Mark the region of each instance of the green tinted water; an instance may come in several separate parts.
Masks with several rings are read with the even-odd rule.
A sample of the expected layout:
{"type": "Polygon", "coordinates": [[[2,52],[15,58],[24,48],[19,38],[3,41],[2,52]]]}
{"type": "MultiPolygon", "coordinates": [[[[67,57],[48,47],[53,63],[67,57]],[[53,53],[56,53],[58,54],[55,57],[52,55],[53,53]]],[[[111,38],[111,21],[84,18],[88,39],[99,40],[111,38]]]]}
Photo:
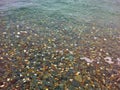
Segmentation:
{"type": "MultiPolygon", "coordinates": [[[[77,24],[80,23],[96,23],[96,24],[104,27],[109,26],[109,28],[112,24],[112,27],[119,27],[120,19],[120,2],[117,0],[111,1],[113,0],[99,0],[101,1],[95,0],[32,0],[28,1],[22,0],[23,1],[15,0],[17,1],[6,5],[3,5],[1,8],[1,13],[2,11],[6,11],[5,13],[11,17],[13,17],[15,21],[22,21],[20,20],[28,21],[32,23],[41,23],[39,22],[43,19],[48,24],[51,24],[56,20],[58,23],[62,21],[65,22],[69,22],[77,24]]],[[[48,26],[50,25],[46,25],[48,26]]]]}
{"type": "Polygon", "coordinates": [[[120,24],[120,0],[58,0],[6,0],[0,0],[0,89],[3,90],[65,90],[120,90],[120,71],[120,24]]]}

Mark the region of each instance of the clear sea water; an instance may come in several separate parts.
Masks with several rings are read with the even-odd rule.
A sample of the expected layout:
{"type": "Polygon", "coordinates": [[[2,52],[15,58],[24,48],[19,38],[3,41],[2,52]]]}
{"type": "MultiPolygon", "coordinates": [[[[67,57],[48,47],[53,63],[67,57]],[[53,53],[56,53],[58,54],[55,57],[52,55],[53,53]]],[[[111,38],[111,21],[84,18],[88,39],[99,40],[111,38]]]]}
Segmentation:
{"type": "Polygon", "coordinates": [[[120,90],[120,0],[0,0],[0,90],[120,90]]]}
{"type": "Polygon", "coordinates": [[[26,20],[34,23],[37,22],[39,23],[41,19],[43,19],[47,21],[50,25],[46,25],[49,26],[53,24],[55,20],[57,23],[64,21],[67,23],[68,22],[79,24],[77,23],[95,23],[99,26],[106,27],[118,28],[120,23],[120,1],[118,0],[6,0],[0,0],[0,15],[5,15],[5,14],[10,16],[19,21],[22,20],[26,20]],[[4,14],[3,13],[4,11],[4,14]]]}

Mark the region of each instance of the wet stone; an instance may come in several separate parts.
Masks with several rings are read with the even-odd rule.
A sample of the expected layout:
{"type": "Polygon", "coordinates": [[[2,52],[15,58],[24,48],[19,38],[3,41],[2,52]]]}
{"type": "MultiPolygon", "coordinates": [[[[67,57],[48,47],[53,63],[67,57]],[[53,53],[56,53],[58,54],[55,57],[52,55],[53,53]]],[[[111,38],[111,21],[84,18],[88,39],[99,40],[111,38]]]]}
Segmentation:
{"type": "Polygon", "coordinates": [[[65,76],[61,76],[60,79],[62,81],[67,81],[68,80],[68,76],[64,75],[65,76]]]}
{"type": "Polygon", "coordinates": [[[73,75],[74,74],[74,70],[73,69],[69,69],[67,73],[65,74],[68,76],[73,75]]]}
{"type": "Polygon", "coordinates": [[[0,76],[3,76],[5,72],[5,70],[1,68],[0,69],[0,76]]]}
{"type": "Polygon", "coordinates": [[[75,80],[74,79],[71,83],[71,85],[75,87],[79,87],[80,86],[80,82],[79,82],[75,80]]]}
{"type": "Polygon", "coordinates": [[[80,75],[76,75],[74,78],[76,81],[81,82],[82,82],[82,76],[80,75]]]}
{"type": "Polygon", "coordinates": [[[52,87],[53,86],[53,82],[48,81],[44,80],[43,83],[44,85],[48,87],[52,87]]]}
{"type": "Polygon", "coordinates": [[[56,89],[53,90],[64,90],[64,86],[62,85],[60,85],[54,88],[56,89]]]}
{"type": "Polygon", "coordinates": [[[74,56],[70,55],[68,55],[68,59],[71,61],[74,60],[74,56]]]}

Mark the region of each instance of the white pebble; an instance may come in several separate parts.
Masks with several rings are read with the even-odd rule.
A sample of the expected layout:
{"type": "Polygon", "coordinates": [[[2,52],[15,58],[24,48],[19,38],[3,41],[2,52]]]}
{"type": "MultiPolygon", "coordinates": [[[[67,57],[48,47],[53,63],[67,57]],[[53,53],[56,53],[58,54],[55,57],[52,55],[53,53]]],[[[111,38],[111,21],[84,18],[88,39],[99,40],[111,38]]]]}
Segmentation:
{"type": "Polygon", "coordinates": [[[91,63],[95,60],[92,60],[86,57],[83,57],[79,59],[84,60],[89,63],[91,63]]]}
{"type": "Polygon", "coordinates": [[[20,32],[17,32],[18,35],[20,35],[20,32]]]}
{"type": "Polygon", "coordinates": [[[113,62],[111,57],[105,57],[104,59],[106,60],[104,61],[110,64],[113,64],[115,62],[113,62]]]}

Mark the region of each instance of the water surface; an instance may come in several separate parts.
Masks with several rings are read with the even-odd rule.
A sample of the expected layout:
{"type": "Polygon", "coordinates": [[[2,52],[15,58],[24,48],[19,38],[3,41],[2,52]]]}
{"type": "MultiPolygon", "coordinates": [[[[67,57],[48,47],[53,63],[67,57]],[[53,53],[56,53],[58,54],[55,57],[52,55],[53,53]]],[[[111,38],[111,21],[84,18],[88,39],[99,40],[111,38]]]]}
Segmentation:
{"type": "Polygon", "coordinates": [[[41,90],[120,90],[120,28],[120,0],[6,0],[0,0],[0,89],[5,90],[41,90]]]}

